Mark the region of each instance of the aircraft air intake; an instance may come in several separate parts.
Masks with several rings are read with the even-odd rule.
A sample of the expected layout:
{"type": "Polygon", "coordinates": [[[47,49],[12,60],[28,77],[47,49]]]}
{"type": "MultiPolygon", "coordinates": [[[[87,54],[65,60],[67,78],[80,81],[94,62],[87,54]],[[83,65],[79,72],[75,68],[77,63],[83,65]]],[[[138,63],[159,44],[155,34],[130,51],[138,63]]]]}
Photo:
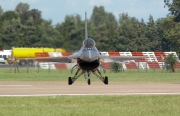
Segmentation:
{"type": "Polygon", "coordinates": [[[98,68],[100,64],[98,60],[91,62],[85,62],[79,61],[79,65],[83,70],[87,70],[92,71],[98,68]]]}

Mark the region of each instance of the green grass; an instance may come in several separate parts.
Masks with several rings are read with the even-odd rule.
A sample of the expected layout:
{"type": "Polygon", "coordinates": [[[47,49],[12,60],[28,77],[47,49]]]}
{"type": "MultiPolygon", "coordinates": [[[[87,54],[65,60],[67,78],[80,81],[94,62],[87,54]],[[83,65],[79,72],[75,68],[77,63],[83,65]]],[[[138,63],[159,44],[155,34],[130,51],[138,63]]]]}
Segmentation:
{"type": "Polygon", "coordinates": [[[42,69],[39,70],[39,74],[38,71],[38,70],[34,68],[30,68],[27,74],[27,70],[26,68],[22,69],[23,68],[19,69],[19,73],[18,74],[17,70],[15,74],[14,69],[9,72],[10,69],[0,69],[1,70],[0,75],[0,81],[60,81],[67,80],[68,77],[67,77],[69,73],[71,75],[69,70],[50,70],[50,73],[48,70],[42,69]]]}
{"type": "MultiPolygon", "coordinates": [[[[134,95],[130,96],[125,96],[63,96],[41,97],[0,97],[0,116],[61,116],[121,116],[119,115],[126,116],[171,116],[169,115],[175,116],[179,116],[180,112],[180,95],[145,95],[139,96],[141,95],[134,95]]],[[[149,70],[146,74],[146,70],[142,70],[139,72],[136,70],[127,70],[122,73],[115,73],[107,71],[105,75],[109,77],[109,82],[170,82],[180,82],[180,73],[176,71],[176,73],[171,73],[164,71],[162,74],[161,70],[155,70],[157,71],[149,70]]],[[[67,81],[68,77],[72,75],[69,70],[51,70],[51,71],[40,69],[40,72],[38,74],[37,69],[30,68],[28,74],[26,69],[20,69],[20,73],[15,73],[12,69],[10,74],[8,69],[0,69],[0,81],[67,81]]],[[[93,82],[94,81],[100,82],[94,75],[90,75],[93,82]]],[[[85,81],[83,75],[76,81],[85,81]]]]}
{"type": "MultiPolygon", "coordinates": [[[[155,72],[152,70],[148,70],[148,72],[144,71],[146,70],[142,70],[139,72],[136,70],[126,70],[125,72],[121,73],[116,73],[108,71],[107,72],[106,74],[101,74],[104,76],[108,76],[109,78],[109,82],[180,82],[180,72],[176,71],[175,73],[170,73],[166,71],[162,72],[161,70],[156,70],[155,72]]],[[[48,70],[44,69],[40,69],[39,74],[36,68],[30,68],[28,74],[26,68],[24,69],[20,69],[20,73],[14,73],[14,70],[11,70],[10,74],[9,71],[11,69],[0,69],[0,81],[67,81],[68,77],[71,76],[72,78],[73,74],[74,76],[75,70],[72,75],[70,70],[50,70],[50,73],[48,70]]],[[[92,81],[99,81],[99,79],[92,74],[91,73],[91,77],[92,81]]],[[[83,76],[82,76],[76,81],[83,81],[85,80],[83,76]]]]}
{"type": "MultiPolygon", "coordinates": [[[[50,70],[50,73],[49,71],[41,68],[38,74],[37,69],[31,68],[30,68],[27,74],[27,69],[19,69],[20,71],[20,73],[18,73],[17,70],[15,74],[13,69],[9,74],[9,70],[11,69],[1,69],[0,76],[0,81],[67,81],[67,80],[69,76],[73,76],[75,72],[74,71],[72,75],[70,71],[71,70],[50,70]]],[[[180,82],[180,77],[178,72],[174,73],[164,72],[162,74],[161,70],[156,70],[156,72],[150,71],[147,72],[143,71],[137,72],[137,70],[128,70],[122,73],[116,73],[108,71],[107,72],[106,74],[102,74],[109,77],[109,81],[118,82],[180,82]]],[[[99,81],[92,73],[91,76],[92,81],[99,81]]],[[[78,79],[80,81],[84,81],[84,77],[82,76],[78,79]]]]}
{"type": "Polygon", "coordinates": [[[180,112],[180,96],[178,95],[170,95],[162,96],[164,95],[155,96],[151,95],[153,96],[65,96],[43,97],[0,97],[0,115],[3,116],[58,116],[179,116],[180,112]]]}

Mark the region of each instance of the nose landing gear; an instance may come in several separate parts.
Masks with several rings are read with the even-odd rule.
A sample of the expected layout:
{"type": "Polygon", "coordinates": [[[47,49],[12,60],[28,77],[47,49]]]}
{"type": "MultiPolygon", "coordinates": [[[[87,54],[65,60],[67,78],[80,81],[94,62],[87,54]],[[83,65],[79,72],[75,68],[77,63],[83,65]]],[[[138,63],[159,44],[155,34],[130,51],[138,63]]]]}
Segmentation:
{"type": "Polygon", "coordinates": [[[108,77],[106,76],[104,80],[104,84],[108,84],[108,77]]]}

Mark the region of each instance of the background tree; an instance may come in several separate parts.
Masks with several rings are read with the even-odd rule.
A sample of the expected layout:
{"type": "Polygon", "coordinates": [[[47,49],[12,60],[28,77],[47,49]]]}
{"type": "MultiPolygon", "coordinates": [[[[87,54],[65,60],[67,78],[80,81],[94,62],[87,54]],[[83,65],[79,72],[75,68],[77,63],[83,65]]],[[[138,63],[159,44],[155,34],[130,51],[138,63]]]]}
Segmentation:
{"type": "Polygon", "coordinates": [[[20,19],[14,19],[5,21],[4,22],[2,26],[2,31],[3,35],[2,35],[1,39],[3,46],[0,47],[3,49],[11,49],[12,46],[16,46],[18,45],[19,37],[20,39],[22,35],[20,25],[21,25],[20,23],[20,19]]]}
{"type": "Polygon", "coordinates": [[[149,43],[147,36],[146,38],[146,32],[147,34],[146,30],[147,32],[146,28],[147,26],[143,19],[142,18],[140,23],[139,21],[139,26],[140,30],[138,31],[139,35],[139,40],[138,38],[139,43],[139,47],[138,51],[150,51],[149,46],[148,42],[149,43]]]}
{"type": "Polygon", "coordinates": [[[27,25],[27,22],[30,17],[32,17],[33,21],[33,25],[36,27],[37,27],[41,24],[42,20],[41,11],[40,11],[37,9],[31,9],[33,10],[26,11],[20,14],[21,23],[24,25],[27,25]]]}
{"type": "Polygon", "coordinates": [[[111,71],[117,73],[121,71],[122,72],[123,67],[121,63],[114,62],[110,63],[110,65],[111,71]]]}
{"type": "Polygon", "coordinates": [[[17,19],[18,17],[18,15],[13,11],[8,11],[4,12],[2,16],[0,18],[0,26],[2,26],[3,22],[6,21],[11,21],[13,19],[17,19]]]}
{"type": "Polygon", "coordinates": [[[82,42],[84,39],[85,38],[84,33],[84,22],[82,22],[80,15],[76,14],[78,15],[67,15],[65,18],[65,22],[61,23],[63,24],[58,24],[57,23],[56,28],[60,34],[61,34],[65,41],[64,41],[62,46],[68,51],[77,51],[80,47],[81,45],[82,47],[82,42]]]}
{"type": "Polygon", "coordinates": [[[158,34],[158,45],[156,47],[157,51],[169,51],[169,47],[166,45],[169,45],[167,40],[166,37],[165,35],[164,37],[164,30],[165,32],[164,27],[164,22],[165,18],[160,18],[162,19],[158,19],[156,22],[156,30],[158,34]]]}
{"type": "MultiPolygon", "coordinates": [[[[0,49],[2,49],[3,43],[2,42],[2,38],[1,40],[2,36],[2,25],[1,24],[3,23],[0,23],[0,49]]],[[[1,6],[0,7],[0,20],[1,22],[1,17],[3,14],[3,10],[1,6]]]]}
{"type": "Polygon", "coordinates": [[[15,45],[15,41],[17,36],[18,26],[19,25],[18,22],[18,15],[13,11],[8,11],[4,13],[3,14],[0,18],[0,43],[1,44],[0,48],[3,49],[8,49],[12,48],[9,46],[13,46],[15,45]]]}
{"type": "Polygon", "coordinates": [[[51,20],[47,21],[48,20],[43,20],[43,21],[40,27],[40,33],[39,38],[40,36],[40,41],[35,44],[34,46],[45,47],[51,47],[58,48],[62,47],[64,39],[62,37],[58,31],[59,30],[57,30],[52,26],[52,22],[51,20]]]}
{"type": "Polygon", "coordinates": [[[115,36],[114,36],[117,26],[117,22],[114,15],[111,13],[106,12],[103,6],[97,7],[96,5],[93,10],[93,12],[90,19],[91,24],[90,28],[91,27],[89,35],[90,37],[95,38],[96,44],[99,49],[99,50],[104,51],[115,50],[114,47],[114,40],[115,36]]]}
{"type": "Polygon", "coordinates": [[[115,39],[115,35],[118,25],[118,24],[115,17],[112,13],[107,13],[107,17],[108,17],[106,21],[107,28],[108,32],[108,38],[109,42],[108,40],[108,46],[110,43],[110,47],[106,47],[109,48],[106,50],[110,51],[108,50],[115,51],[115,46],[114,45],[115,39]]]}
{"type": "MultiPolygon", "coordinates": [[[[119,51],[123,52],[130,51],[173,51],[180,52],[180,29],[180,25],[178,21],[174,22],[174,16],[170,16],[163,18],[154,21],[153,16],[150,15],[148,23],[142,19],[139,21],[136,17],[132,17],[125,13],[120,14],[118,21],[115,17],[113,13],[107,12],[103,6],[95,6],[88,22],[88,33],[89,37],[95,39],[97,48],[101,51],[119,51]]],[[[85,36],[84,27],[84,22],[79,14],[71,15],[67,15],[62,23],[52,25],[52,21],[43,19],[41,15],[41,11],[37,9],[29,9],[29,5],[26,3],[19,3],[16,7],[14,11],[7,11],[3,13],[3,10],[0,6],[0,49],[9,49],[13,46],[20,47],[60,47],[64,48],[68,51],[77,51],[82,46],[82,42],[85,36]]],[[[179,13],[174,13],[175,11],[178,7],[178,0],[165,0],[165,4],[171,7],[175,7],[170,5],[176,3],[176,8],[173,13],[177,15],[179,13]]]]}
{"type": "Polygon", "coordinates": [[[89,37],[94,38],[95,38],[96,44],[97,46],[100,50],[105,49],[105,45],[106,47],[105,43],[109,43],[107,42],[108,40],[107,35],[108,37],[106,26],[105,20],[107,19],[105,11],[103,6],[97,7],[96,5],[93,10],[93,12],[91,16],[90,20],[92,24],[95,28],[94,29],[96,30],[92,30],[89,32],[93,31],[96,33],[92,35],[93,34],[89,33],[89,37]]]}
{"type": "Polygon", "coordinates": [[[23,40],[20,40],[22,43],[20,47],[35,47],[35,46],[37,47],[41,44],[39,44],[41,37],[40,39],[41,33],[40,27],[42,23],[41,11],[40,11],[37,9],[33,9],[28,11],[23,12],[20,14],[19,15],[21,22],[22,26],[21,27],[23,31],[22,34],[23,32],[23,37],[21,39],[23,40]]]}
{"type": "Polygon", "coordinates": [[[175,66],[178,61],[177,60],[176,56],[175,55],[171,53],[171,54],[168,55],[165,59],[165,65],[166,65],[168,70],[170,70],[170,72],[175,72],[174,66],[175,66]]]}
{"type": "Polygon", "coordinates": [[[0,7],[0,18],[2,16],[3,12],[3,10],[1,6],[0,7]]]}
{"type": "Polygon", "coordinates": [[[160,40],[159,35],[157,28],[156,23],[153,18],[154,17],[150,15],[149,20],[147,23],[147,27],[146,36],[148,39],[149,40],[148,45],[151,51],[158,51],[158,49],[161,44],[159,41],[160,40]]]}
{"type": "Polygon", "coordinates": [[[122,13],[120,16],[118,30],[117,28],[116,34],[116,38],[115,42],[116,50],[119,51],[138,51],[146,49],[146,44],[144,44],[149,42],[147,42],[147,38],[145,36],[145,26],[143,22],[140,23],[135,17],[131,17],[126,13],[122,13]]]}
{"type": "Polygon", "coordinates": [[[169,8],[170,14],[174,16],[174,21],[179,22],[180,20],[180,0],[164,0],[165,6],[167,6],[169,8]]]}
{"type": "Polygon", "coordinates": [[[16,7],[15,10],[18,14],[21,14],[28,11],[29,9],[29,4],[20,2],[16,7]]]}
{"type": "Polygon", "coordinates": [[[175,22],[173,21],[173,17],[171,16],[169,17],[168,17],[165,19],[164,20],[163,29],[164,27],[164,38],[166,39],[167,43],[167,45],[166,45],[169,49],[171,51],[177,51],[179,54],[180,50],[179,51],[180,47],[180,38],[179,40],[180,34],[180,22],[175,22]]]}

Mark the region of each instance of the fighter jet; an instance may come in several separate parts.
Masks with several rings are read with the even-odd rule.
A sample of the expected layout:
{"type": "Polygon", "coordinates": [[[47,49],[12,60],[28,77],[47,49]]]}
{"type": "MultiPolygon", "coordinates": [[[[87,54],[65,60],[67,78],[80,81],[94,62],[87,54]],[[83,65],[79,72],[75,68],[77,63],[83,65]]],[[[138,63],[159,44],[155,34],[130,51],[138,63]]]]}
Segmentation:
{"type": "Polygon", "coordinates": [[[88,38],[87,23],[87,17],[85,12],[85,40],[82,42],[82,46],[80,50],[72,55],[65,57],[57,57],[39,58],[34,59],[39,62],[58,62],[71,63],[73,59],[74,60],[78,63],[71,69],[71,73],[74,71],[72,70],[76,70],[76,72],[74,76],[68,78],[68,84],[71,85],[82,75],[84,75],[85,79],[87,79],[88,86],[89,85],[91,84],[90,75],[91,73],[98,77],[104,84],[108,84],[108,78],[107,76],[103,77],[101,73],[100,69],[104,69],[103,70],[105,74],[105,69],[101,64],[101,62],[105,59],[109,59],[110,61],[119,62],[125,60],[133,60],[142,59],[142,57],[136,57],[130,56],[132,57],[121,56],[117,56],[111,57],[113,56],[107,56],[100,53],[96,47],[96,43],[95,42],[92,38],[88,38]]]}

